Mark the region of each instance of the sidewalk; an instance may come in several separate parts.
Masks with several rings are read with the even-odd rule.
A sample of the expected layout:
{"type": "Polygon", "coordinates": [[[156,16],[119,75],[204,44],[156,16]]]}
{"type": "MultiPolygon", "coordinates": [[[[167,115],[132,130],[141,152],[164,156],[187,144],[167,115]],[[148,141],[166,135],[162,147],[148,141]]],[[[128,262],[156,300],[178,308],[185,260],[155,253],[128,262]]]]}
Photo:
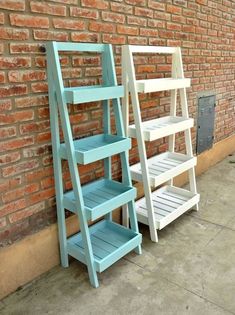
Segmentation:
{"type": "Polygon", "coordinates": [[[191,211],[177,220],[159,232],[159,243],[155,244],[150,241],[148,228],[140,224],[140,230],[143,234],[143,253],[140,257],[133,253],[129,255],[99,275],[100,285],[99,289],[93,289],[90,285],[86,268],[80,263],[73,260],[68,269],[58,266],[37,280],[4,299],[0,304],[0,315],[35,315],[54,314],[58,315],[117,314],[157,314],[171,315],[197,314],[202,315],[235,314],[235,164],[229,162],[235,160],[235,154],[218,164],[197,179],[198,189],[201,195],[200,212],[191,211]]]}

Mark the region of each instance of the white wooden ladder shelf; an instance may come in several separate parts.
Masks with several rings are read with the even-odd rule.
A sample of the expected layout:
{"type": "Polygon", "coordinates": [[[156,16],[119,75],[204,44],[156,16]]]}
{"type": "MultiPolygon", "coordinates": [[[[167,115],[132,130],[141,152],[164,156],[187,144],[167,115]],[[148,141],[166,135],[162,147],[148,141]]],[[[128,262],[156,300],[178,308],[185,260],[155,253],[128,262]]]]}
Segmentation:
{"type": "Polygon", "coordinates": [[[49,90],[50,116],[52,138],[54,173],[55,179],[61,262],[64,267],[68,267],[68,254],[87,265],[91,284],[95,287],[99,286],[97,272],[101,272],[134,249],[139,255],[141,252],[141,235],[138,231],[134,200],[136,196],[136,189],[132,186],[128,158],[128,151],[132,145],[130,139],[125,137],[119,97],[123,96],[124,91],[123,86],[117,86],[114,62],[111,45],[99,44],[85,44],[52,42],[47,44],[47,66],[49,90]],[[59,51],[71,52],[75,51],[100,53],[102,58],[102,67],[103,73],[102,77],[103,85],[82,87],[65,88],[64,86],[59,58],[59,51]],[[103,101],[103,133],[74,141],[72,133],[67,105],[69,103],[75,104],[86,103],[95,101],[103,101]],[[104,177],[82,186],[80,180],[77,164],[87,164],[104,159],[104,177]],[[112,210],[124,205],[128,205],[130,215],[131,229],[112,222],[112,210]],[[68,239],[66,235],[65,208],[78,215],[81,231],[68,239]],[[112,179],[111,162],[111,155],[120,154],[122,170],[122,182],[118,182],[112,179]],[[61,160],[63,159],[68,160],[73,189],[64,193],[61,160]],[[110,106],[109,99],[112,99],[113,109],[117,134],[111,134],[110,106]],[[104,216],[104,219],[88,228],[88,220],[97,220],[104,216]],[[60,143],[59,117],[64,137],[64,143],[60,143]]]}
{"type": "MultiPolygon", "coordinates": [[[[136,202],[136,208],[138,221],[150,226],[151,241],[158,242],[157,229],[161,229],[191,208],[198,210],[199,195],[196,190],[195,171],[196,159],[193,155],[190,128],[193,127],[193,119],[189,118],[186,92],[186,88],[190,86],[190,79],[184,78],[183,66],[180,47],[137,46],[126,45],[122,47],[122,79],[125,90],[123,100],[123,112],[126,134],[133,138],[137,138],[140,163],[131,166],[131,175],[133,180],[143,182],[145,197],[136,202]],[[171,78],[136,80],[135,70],[134,66],[133,53],[172,54],[172,73],[171,78]],[[142,122],[138,92],[144,93],[162,91],[171,90],[170,112],[168,116],[164,117],[142,122]],[[169,145],[168,152],[163,153],[148,159],[146,154],[145,141],[152,141],[167,136],[169,137],[169,145]],[[188,170],[189,177],[190,191],[173,186],[173,178],[188,170]],[[180,131],[184,131],[186,148],[186,154],[183,154],[174,152],[175,144],[175,134],[180,131]],[[129,91],[130,93],[134,116],[134,124],[129,126],[129,91]],[[182,117],[176,117],[177,95],[179,89],[180,100],[182,112],[182,117]],[[167,185],[151,193],[151,187],[156,187],[166,182],[167,185]]],[[[128,215],[127,208],[123,210],[123,219],[126,225],[128,224],[128,215]]]]}

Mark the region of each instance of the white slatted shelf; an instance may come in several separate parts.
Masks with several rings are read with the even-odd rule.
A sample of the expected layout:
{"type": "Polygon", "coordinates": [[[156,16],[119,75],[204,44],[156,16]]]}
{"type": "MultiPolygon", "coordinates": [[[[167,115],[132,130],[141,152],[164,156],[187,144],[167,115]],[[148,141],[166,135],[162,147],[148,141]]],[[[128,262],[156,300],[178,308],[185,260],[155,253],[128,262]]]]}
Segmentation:
{"type": "MultiPolygon", "coordinates": [[[[174,177],[188,170],[196,165],[196,158],[186,155],[178,153],[165,152],[165,153],[160,154],[151,158],[147,160],[150,182],[151,187],[156,187],[174,177]]],[[[136,164],[131,166],[131,176],[133,180],[138,181],[142,181],[142,176],[141,163],[136,164]]]]}
{"type": "MultiPolygon", "coordinates": [[[[157,229],[161,229],[173,221],[181,215],[190,209],[199,202],[199,194],[195,194],[189,191],[179,188],[172,186],[165,186],[160,189],[152,192],[152,196],[155,220],[157,229]]],[[[145,198],[142,198],[136,202],[136,209],[137,213],[138,221],[144,224],[148,225],[148,213],[145,198]]]]}
{"type": "Polygon", "coordinates": [[[161,91],[172,90],[177,89],[190,87],[190,79],[186,78],[162,78],[158,79],[154,79],[138,80],[136,82],[136,86],[137,92],[144,93],[156,92],[161,91]]]}
{"type": "MultiPolygon", "coordinates": [[[[160,118],[151,120],[143,122],[142,123],[142,129],[145,142],[146,141],[151,141],[165,137],[187,129],[193,127],[194,122],[192,118],[188,118],[173,116],[167,116],[160,118]]],[[[136,129],[135,125],[130,125],[128,129],[128,131],[129,137],[136,138],[136,129]]]]}

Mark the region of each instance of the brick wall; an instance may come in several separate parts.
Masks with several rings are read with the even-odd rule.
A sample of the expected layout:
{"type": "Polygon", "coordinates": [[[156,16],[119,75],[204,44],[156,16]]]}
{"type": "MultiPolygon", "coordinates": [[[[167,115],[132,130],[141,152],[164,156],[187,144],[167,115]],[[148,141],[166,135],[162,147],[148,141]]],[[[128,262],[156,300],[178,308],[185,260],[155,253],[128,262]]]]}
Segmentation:
{"type": "MultiPolygon", "coordinates": [[[[101,0],[61,0],[41,1],[19,0],[0,0],[0,11],[0,147],[0,244],[7,245],[56,221],[52,162],[45,61],[45,55],[41,48],[46,40],[113,43],[119,82],[121,73],[120,62],[120,44],[129,44],[181,46],[183,50],[183,58],[186,76],[192,78],[192,87],[188,90],[189,94],[190,116],[196,117],[196,104],[198,92],[212,90],[216,92],[217,105],[216,109],[215,142],[223,139],[235,132],[234,104],[235,20],[235,2],[231,0],[168,0],[164,1],[142,0],[109,1],[101,0]]],[[[65,54],[61,59],[64,77],[67,85],[85,85],[98,83],[100,78],[100,58],[95,55],[74,55],[70,57],[65,54]]],[[[102,127],[102,116],[99,102],[90,105],[70,106],[74,137],[95,133],[102,127]]],[[[135,58],[138,77],[160,77],[168,74],[170,60],[164,56],[160,58],[141,55],[135,58]]],[[[143,109],[143,118],[165,115],[169,108],[169,93],[154,93],[150,95],[140,95],[143,109]]],[[[84,183],[102,175],[104,165],[100,162],[79,168],[84,183]]],[[[147,146],[149,156],[167,149],[167,144],[164,139],[147,146]]],[[[63,163],[66,189],[71,187],[67,164],[63,163]]],[[[132,163],[138,160],[136,142],[133,140],[133,148],[130,155],[132,163]]],[[[118,178],[120,165],[118,158],[114,157],[114,174],[118,178]]],[[[178,149],[184,150],[183,139],[181,134],[177,142],[178,149]]],[[[192,139],[195,145],[195,129],[192,139]]]]}

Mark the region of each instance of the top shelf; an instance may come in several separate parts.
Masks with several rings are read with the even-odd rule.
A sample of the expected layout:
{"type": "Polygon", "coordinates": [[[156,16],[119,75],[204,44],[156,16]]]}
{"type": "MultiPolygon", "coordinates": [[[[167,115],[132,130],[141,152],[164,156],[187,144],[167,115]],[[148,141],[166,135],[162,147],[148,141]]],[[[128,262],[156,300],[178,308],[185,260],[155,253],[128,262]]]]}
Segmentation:
{"type": "Polygon", "coordinates": [[[170,90],[171,90],[190,87],[190,79],[186,78],[180,78],[176,79],[172,78],[163,78],[159,79],[151,79],[141,80],[137,80],[136,83],[137,92],[144,93],[154,92],[170,90]]]}

